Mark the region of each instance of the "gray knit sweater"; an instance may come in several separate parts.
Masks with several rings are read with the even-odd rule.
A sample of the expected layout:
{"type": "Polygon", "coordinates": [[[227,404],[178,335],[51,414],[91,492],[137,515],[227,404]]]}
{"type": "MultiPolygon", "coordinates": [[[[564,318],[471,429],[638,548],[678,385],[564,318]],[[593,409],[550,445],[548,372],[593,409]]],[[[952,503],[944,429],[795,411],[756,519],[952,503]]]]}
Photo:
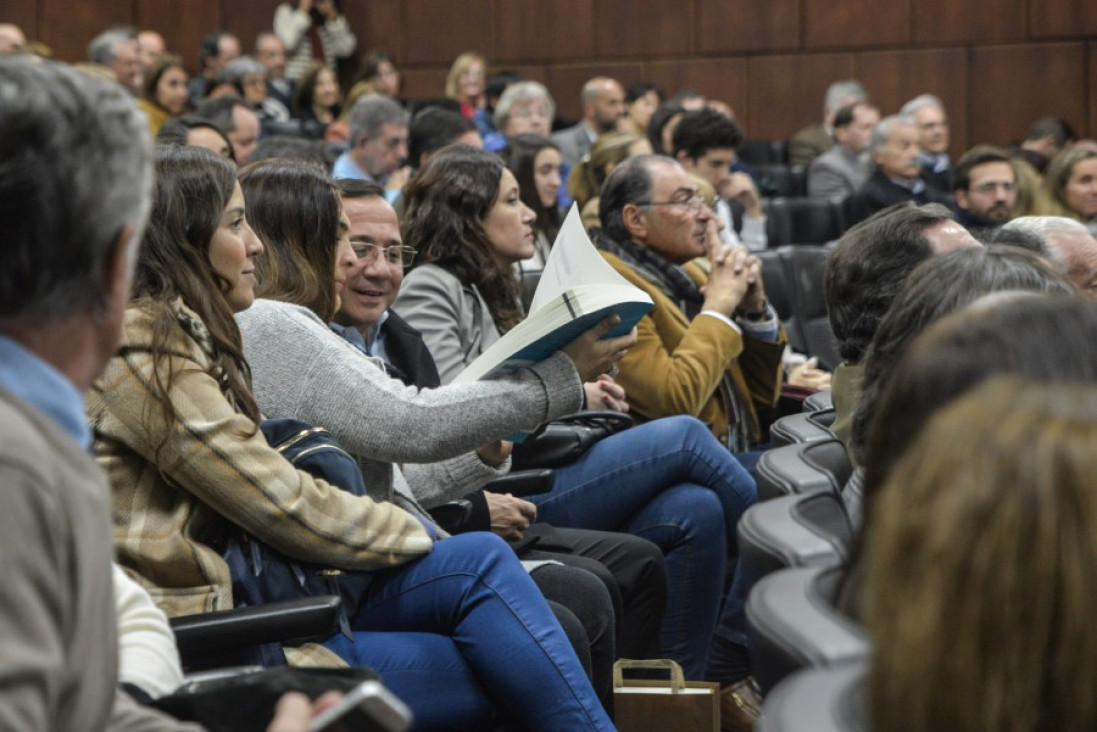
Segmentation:
{"type": "Polygon", "coordinates": [[[497,469],[484,465],[473,450],[513,432],[528,430],[543,422],[580,409],[583,397],[579,376],[569,358],[561,352],[506,379],[420,390],[388,376],[376,360],[367,357],[329,329],[315,314],[303,307],[260,298],[247,310],[236,316],[243,338],[245,356],[252,370],[254,392],[263,413],[269,417],[293,417],[327,428],[362,465],[370,495],[377,500],[394,500],[394,493],[407,495],[411,483],[415,499],[431,507],[459,497],[506,473],[509,462],[497,469]],[[394,468],[393,463],[402,463],[403,474],[394,468]]]}

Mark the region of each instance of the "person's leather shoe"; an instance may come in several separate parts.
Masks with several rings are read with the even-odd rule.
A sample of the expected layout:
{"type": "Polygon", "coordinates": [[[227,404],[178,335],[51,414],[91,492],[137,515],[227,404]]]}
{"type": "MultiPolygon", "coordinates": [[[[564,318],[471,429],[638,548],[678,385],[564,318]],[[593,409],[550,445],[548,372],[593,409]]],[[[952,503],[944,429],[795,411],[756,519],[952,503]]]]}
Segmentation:
{"type": "Polygon", "coordinates": [[[750,732],[760,715],[762,703],[760,690],[751,676],[737,683],[721,689],[720,698],[721,732],[750,732]]]}

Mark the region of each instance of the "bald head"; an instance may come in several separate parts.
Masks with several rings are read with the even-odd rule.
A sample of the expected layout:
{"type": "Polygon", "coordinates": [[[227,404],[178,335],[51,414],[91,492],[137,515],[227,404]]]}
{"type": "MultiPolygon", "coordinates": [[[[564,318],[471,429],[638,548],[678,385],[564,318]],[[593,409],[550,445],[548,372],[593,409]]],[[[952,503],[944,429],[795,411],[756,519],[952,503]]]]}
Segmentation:
{"type": "Polygon", "coordinates": [[[616,130],[619,121],[625,113],[624,92],[622,87],[616,80],[606,77],[595,77],[586,82],[582,90],[581,97],[584,121],[588,124],[599,134],[616,130]]]}
{"type": "Polygon", "coordinates": [[[18,26],[10,23],[0,23],[0,55],[8,55],[22,53],[25,49],[27,41],[24,33],[18,26]]]}

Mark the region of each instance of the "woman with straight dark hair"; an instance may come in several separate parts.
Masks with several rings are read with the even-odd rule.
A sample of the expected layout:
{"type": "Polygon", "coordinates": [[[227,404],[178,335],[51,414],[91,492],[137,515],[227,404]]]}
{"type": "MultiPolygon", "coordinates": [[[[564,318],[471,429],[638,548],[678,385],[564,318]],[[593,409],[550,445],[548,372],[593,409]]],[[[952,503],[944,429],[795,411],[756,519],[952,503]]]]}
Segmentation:
{"type": "MultiPolygon", "coordinates": [[[[543,520],[558,526],[627,532],[649,539],[663,549],[669,575],[669,601],[660,636],[660,652],[680,662],[690,678],[711,678],[731,690],[749,675],[743,604],[748,588],[738,575],[717,626],[726,565],[740,515],[756,500],[754,481],[699,420],[676,416],[634,427],[598,442],[577,462],[557,469],[552,491],[532,497],[543,520]]],[[[533,246],[533,212],[522,203],[517,180],[497,156],[472,147],[452,145],[433,156],[405,191],[404,239],[423,261],[407,275],[393,308],[422,334],[445,384],[523,318],[512,265],[531,254],[533,246]]],[[[608,376],[587,384],[587,405],[627,409],[622,391],[608,376]]]]}
{"type": "Polygon", "coordinates": [[[555,619],[507,545],[493,536],[472,535],[441,539],[429,523],[393,503],[357,496],[297,470],[265,441],[234,315],[254,303],[256,259],[264,249],[246,221],[244,198],[230,163],[196,147],[169,147],[160,149],[150,225],[137,264],[133,303],[126,316],[124,344],[88,397],[88,410],[96,434],[95,453],[113,483],[118,561],[137,577],[168,615],[232,608],[232,579],[220,549],[233,524],[290,558],[348,571],[371,572],[371,581],[357,607],[347,608],[354,641],[339,633],[325,643],[354,664],[373,666],[412,708],[422,729],[491,725],[486,698],[503,717],[537,729],[611,729],[611,725],[555,619]]]}
{"type": "Polygon", "coordinates": [[[543,267],[562,224],[562,218],[557,203],[557,196],[561,183],[561,164],[562,160],[558,146],[547,138],[531,134],[522,134],[511,138],[502,154],[506,166],[514,175],[519,185],[521,200],[534,213],[535,255],[519,263],[523,269],[539,269],[543,267]]]}

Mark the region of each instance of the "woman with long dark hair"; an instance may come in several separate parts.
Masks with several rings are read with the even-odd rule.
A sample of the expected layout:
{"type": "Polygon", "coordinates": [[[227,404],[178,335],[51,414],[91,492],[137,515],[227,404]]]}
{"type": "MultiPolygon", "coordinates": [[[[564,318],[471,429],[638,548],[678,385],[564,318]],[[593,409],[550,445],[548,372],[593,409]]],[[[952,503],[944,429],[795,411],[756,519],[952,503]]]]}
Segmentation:
{"type": "Polygon", "coordinates": [[[558,146],[547,138],[532,134],[520,134],[510,139],[507,147],[502,154],[507,167],[513,173],[520,189],[521,200],[534,213],[535,251],[534,256],[521,262],[521,267],[529,269],[539,269],[543,267],[563,221],[557,203],[557,194],[562,184],[561,175],[562,160],[558,146]]]}
{"type": "MultiPolygon", "coordinates": [[[[668,566],[669,598],[660,638],[661,653],[679,661],[691,678],[709,677],[731,690],[749,674],[743,603],[748,588],[738,576],[714,638],[726,564],[740,515],[755,501],[754,481],[702,423],[690,417],[671,417],[631,428],[597,443],[576,463],[557,469],[553,490],[531,498],[543,519],[558,526],[629,532],[652,540],[663,550],[668,566]]],[[[445,383],[524,318],[512,265],[532,253],[534,215],[522,202],[518,182],[498,157],[472,147],[452,146],[434,155],[405,192],[404,241],[418,251],[419,264],[408,274],[393,309],[422,333],[445,383]]],[[[587,384],[587,403],[593,407],[626,407],[623,392],[608,376],[587,384]]]]}
{"type": "MultiPolygon", "coordinates": [[[[347,608],[354,641],[339,633],[325,644],[353,663],[373,666],[411,707],[424,728],[486,725],[486,698],[501,714],[538,729],[612,728],[556,620],[508,547],[494,536],[472,535],[442,539],[426,521],[393,503],[357,496],[297,470],[267,443],[258,427],[260,416],[234,315],[250,307],[255,299],[256,259],[264,249],[246,221],[244,199],[231,164],[200,148],[172,147],[160,149],[151,222],[137,264],[133,301],[126,318],[124,344],[90,394],[87,407],[96,433],[95,452],[113,484],[117,556],[170,615],[232,607],[232,579],[221,551],[226,534],[233,525],[291,558],[347,571],[370,572],[371,581],[357,607],[347,608]]],[[[347,238],[334,229],[330,266],[353,259],[347,238]]]]}

